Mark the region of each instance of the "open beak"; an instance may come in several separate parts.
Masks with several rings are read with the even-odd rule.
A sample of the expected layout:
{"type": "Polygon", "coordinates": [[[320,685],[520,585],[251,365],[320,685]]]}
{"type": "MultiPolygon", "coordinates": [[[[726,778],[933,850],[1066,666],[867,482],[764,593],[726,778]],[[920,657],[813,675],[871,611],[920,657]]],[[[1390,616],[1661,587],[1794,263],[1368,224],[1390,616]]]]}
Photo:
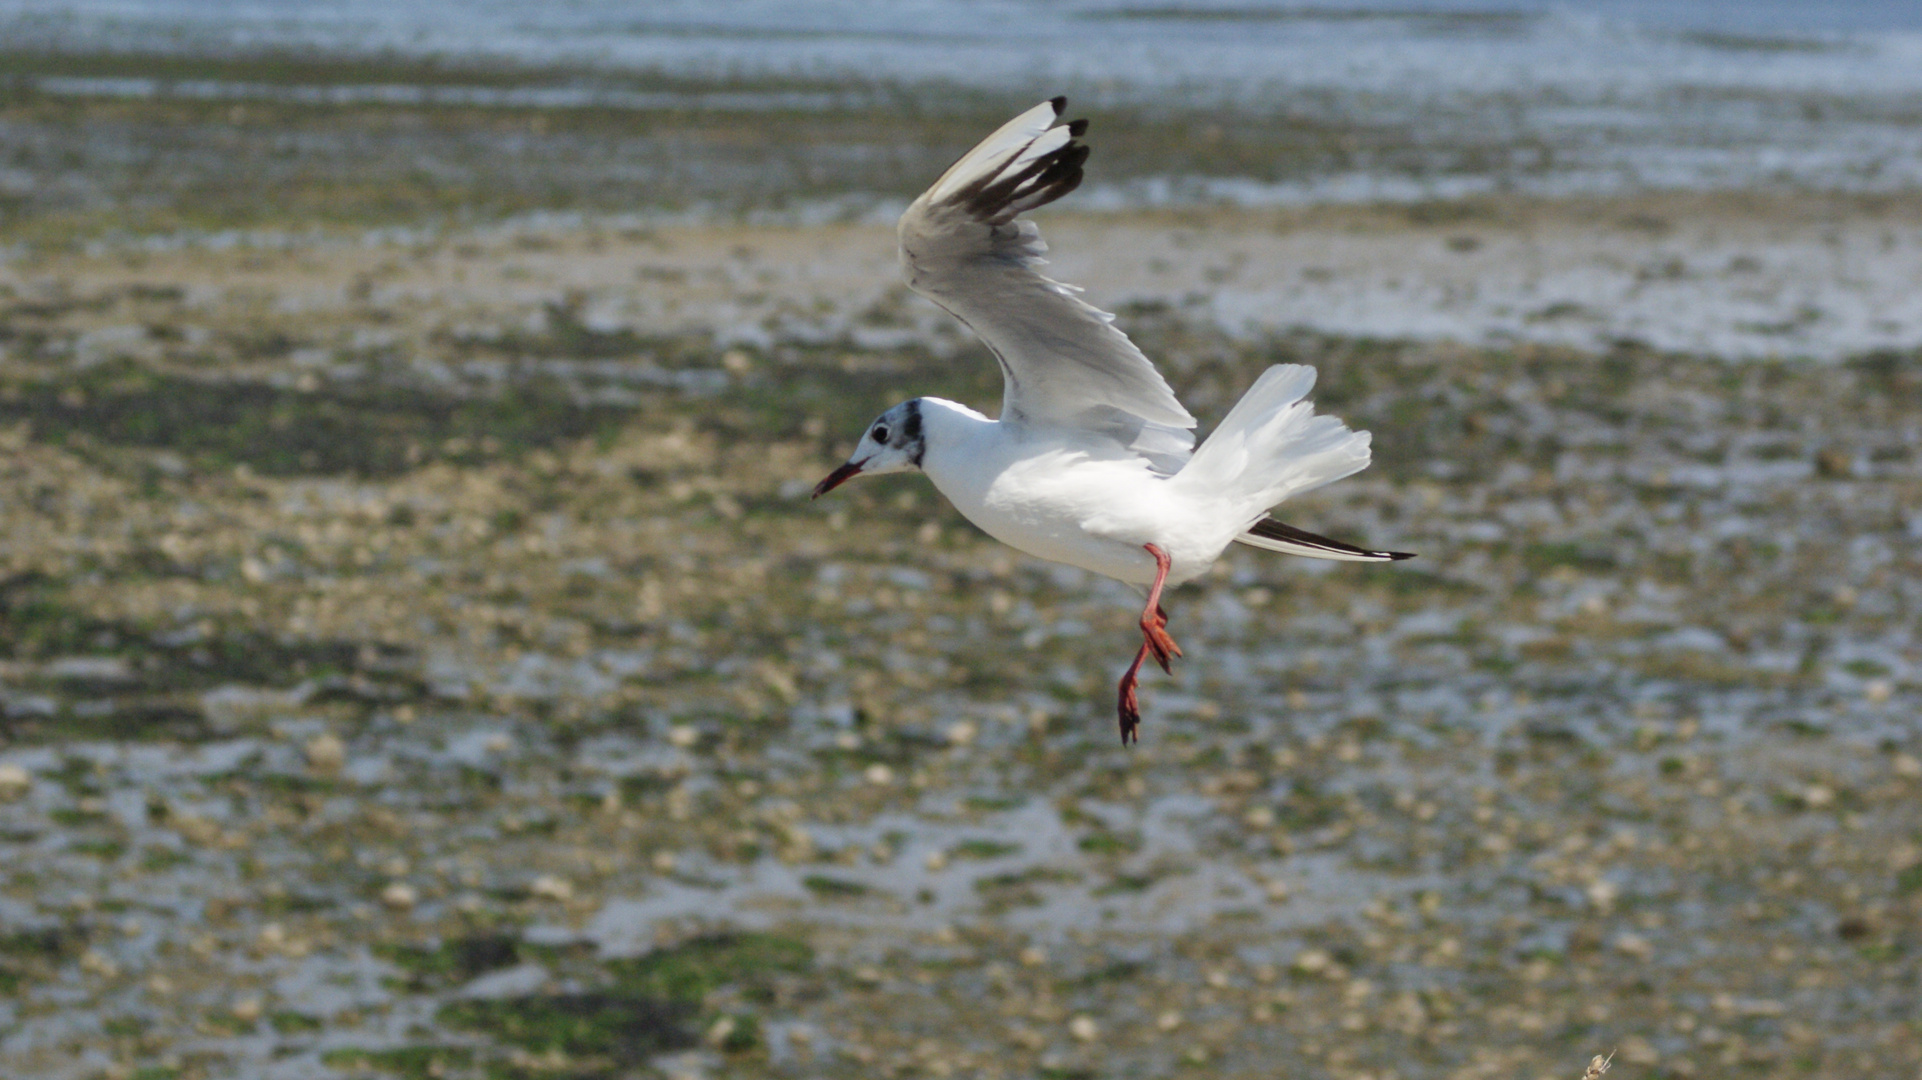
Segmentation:
{"type": "Polygon", "coordinates": [[[850,461],[837,468],[818,483],[813,490],[811,498],[819,498],[861,472],[863,463],[850,461]]]}

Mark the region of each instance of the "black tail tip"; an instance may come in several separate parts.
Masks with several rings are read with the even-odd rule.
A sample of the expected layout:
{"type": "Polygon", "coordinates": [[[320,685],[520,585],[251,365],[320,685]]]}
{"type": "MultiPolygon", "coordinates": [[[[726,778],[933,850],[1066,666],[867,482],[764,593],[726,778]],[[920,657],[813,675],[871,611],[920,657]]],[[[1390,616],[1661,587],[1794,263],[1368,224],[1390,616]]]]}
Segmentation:
{"type": "Polygon", "coordinates": [[[1393,552],[1384,552],[1391,561],[1400,561],[1410,559],[1417,557],[1417,553],[1393,552]]]}

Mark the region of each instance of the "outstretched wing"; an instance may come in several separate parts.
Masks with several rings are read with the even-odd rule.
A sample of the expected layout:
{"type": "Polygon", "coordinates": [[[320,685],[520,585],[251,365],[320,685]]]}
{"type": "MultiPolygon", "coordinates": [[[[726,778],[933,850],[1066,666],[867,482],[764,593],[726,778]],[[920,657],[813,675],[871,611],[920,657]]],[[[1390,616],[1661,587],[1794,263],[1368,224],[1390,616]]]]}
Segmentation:
{"type": "Polygon", "coordinates": [[[908,285],[967,324],[997,356],[1005,381],[1002,417],[1029,424],[1072,427],[1108,434],[1148,457],[1164,473],[1176,470],[1192,450],[1195,422],[1145,355],[1112,322],[1113,316],[1078,299],[1076,289],[1040,274],[1045,248],[1035,224],[1016,216],[1066,195],[1081,183],[1088,148],[1075,140],[1086,131],[1086,120],[1057,125],[1066,98],[1054,98],[1016,117],[958,160],[903,216],[899,225],[900,258],[908,285]]]}

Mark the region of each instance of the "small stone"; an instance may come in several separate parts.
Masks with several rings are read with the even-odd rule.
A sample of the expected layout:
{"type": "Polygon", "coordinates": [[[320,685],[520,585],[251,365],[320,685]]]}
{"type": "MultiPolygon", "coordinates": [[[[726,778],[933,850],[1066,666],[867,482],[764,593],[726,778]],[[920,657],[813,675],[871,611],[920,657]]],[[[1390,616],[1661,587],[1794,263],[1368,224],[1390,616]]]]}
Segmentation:
{"type": "Polygon", "coordinates": [[[1625,933],[1616,939],[1614,945],[1617,951],[1640,961],[1647,961],[1654,954],[1654,946],[1646,939],[1633,933],[1625,933]]]}
{"type": "Polygon", "coordinates": [[[305,747],[305,755],[309,766],[314,772],[322,774],[331,774],[339,771],[345,765],[346,749],[342,740],[330,733],[323,733],[308,741],[305,747]]]}
{"type": "Polygon", "coordinates": [[[698,738],[698,732],[694,727],[687,725],[675,725],[669,729],[667,737],[670,744],[678,748],[686,749],[694,745],[698,738]]]}
{"type": "Polygon", "coordinates": [[[893,770],[887,764],[875,763],[864,770],[864,776],[868,783],[875,786],[890,786],[895,779],[893,770]]]}
{"type": "Polygon", "coordinates": [[[1822,809],[1828,807],[1834,802],[1835,796],[1834,791],[1825,785],[1815,784],[1809,786],[1803,793],[1803,798],[1807,806],[1812,809],[1822,809]]]}
{"type": "Polygon", "coordinates": [[[398,911],[410,909],[418,903],[418,892],[410,885],[403,882],[393,882],[384,888],[380,896],[381,903],[398,911]]]}
{"type": "Polygon", "coordinates": [[[1877,704],[1887,702],[1893,696],[1894,686],[1892,682],[1886,679],[1874,679],[1865,684],[1863,692],[1865,697],[1869,702],[1877,704]]]}
{"type": "Polygon", "coordinates": [[[233,1017],[243,1023],[251,1024],[259,1020],[263,1012],[262,1002],[258,998],[251,997],[241,999],[235,1002],[231,1009],[233,1017]]]}
{"type": "Polygon", "coordinates": [[[1330,966],[1332,959],[1328,953],[1319,949],[1312,948],[1304,950],[1295,957],[1292,966],[1297,971],[1311,975],[1321,972],[1330,966]]]}
{"type": "Polygon", "coordinates": [[[948,864],[948,859],[945,853],[938,851],[928,853],[923,862],[927,870],[933,872],[943,870],[948,864]]]}
{"type": "Polygon", "coordinates": [[[724,352],[721,359],[723,368],[731,374],[738,375],[747,373],[752,367],[752,358],[745,352],[738,350],[729,350],[724,352]]]}
{"type": "Polygon", "coordinates": [[[1631,1036],[1624,1040],[1620,1052],[1625,1061],[1631,1065],[1648,1066],[1657,1064],[1660,1060],[1660,1053],[1645,1039],[1638,1036],[1631,1036]]]}
{"type": "Polygon", "coordinates": [[[1045,950],[1037,946],[1030,946],[1021,950],[1017,958],[1022,965],[1030,967],[1037,967],[1047,962],[1047,954],[1045,950]]]}
{"type": "Polygon", "coordinates": [[[705,1035],[705,1039],[710,1045],[718,1047],[723,1046],[735,1032],[738,1024],[732,1016],[722,1016],[708,1030],[705,1035]]]}
{"type": "Polygon", "coordinates": [[[1895,775],[1909,779],[1922,778],[1922,760],[1908,753],[1897,753],[1890,764],[1895,775]]]}
{"type": "Polygon", "coordinates": [[[530,884],[530,892],[534,897],[565,903],[573,897],[573,890],[570,882],[555,875],[541,875],[530,884]]]}
{"type": "Polygon", "coordinates": [[[1249,827],[1255,829],[1266,829],[1272,827],[1277,819],[1274,812],[1270,807],[1260,806],[1249,809],[1243,816],[1244,823],[1249,827]]]}
{"type": "Polygon", "coordinates": [[[657,851],[651,858],[651,865],[656,872],[665,874],[674,872],[677,864],[676,856],[672,852],[664,851],[657,851]]]}
{"type": "Polygon", "coordinates": [[[95,949],[88,949],[81,956],[79,965],[83,971],[111,979],[119,973],[118,965],[109,957],[95,949]]]}
{"type": "Polygon", "coordinates": [[[1271,880],[1264,885],[1264,893],[1270,902],[1280,903],[1287,901],[1292,893],[1289,887],[1285,882],[1277,880],[1271,880]]]}
{"type": "Polygon", "coordinates": [[[974,723],[964,720],[955,723],[948,728],[946,733],[948,741],[952,746],[963,747],[970,745],[976,738],[979,731],[974,723]]]}
{"type": "Polygon", "coordinates": [[[1069,1032],[1077,1040],[1083,1042],[1093,1042],[1099,1035],[1099,1027],[1093,1019],[1086,1015],[1077,1015],[1070,1020],[1069,1027],[1069,1032]]]}
{"type": "Polygon", "coordinates": [[[1161,1013],[1156,1020],[1156,1027],[1163,1032],[1173,1032],[1182,1026],[1183,1016],[1177,1011],[1169,1010],[1161,1013]]]}
{"type": "Polygon", "coordinates": [[[0,763],[0,799],[15,799],[25,794],[32,787],[33,777],[25,768],[15,763],[0,763]]]}

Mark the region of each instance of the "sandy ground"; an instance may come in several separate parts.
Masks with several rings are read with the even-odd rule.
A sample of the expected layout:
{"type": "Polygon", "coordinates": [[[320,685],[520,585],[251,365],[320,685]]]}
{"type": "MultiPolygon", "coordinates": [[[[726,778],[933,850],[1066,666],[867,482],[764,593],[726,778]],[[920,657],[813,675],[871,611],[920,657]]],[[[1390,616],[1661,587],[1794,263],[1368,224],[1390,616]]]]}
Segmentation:
{"type": "Polygon", "coordinates": [[[533,226],[418,235],[120,244],[0,263],[0,732],[0,1073],[53,1077],[560,1076],[1569,1077],[1612,1049],[1617,1076],[1891,1076],[1922,1068],[1921,642],[1922,370],[1916,358],[1921,241],[1907,203],[1676,198],[1279,213],[1049,217],[1060,272],[1122,317],[1206,423],[1268,362],[1317,363],[1322,407],[1376,433],[1376,466],[1289,509],[1298,525],[1423,556],[1392,568],[1337,567],[1238,552],[1169,604],[1188,659],[1145,684],[1143,744],[1114,746],[1112,682],[1133,646],[1125,589],[1008,554],[958,519],[915,477],[870,482],[813,505],[804,494],[875,411],[918,390],[991,405],[999,390],[979,351],[895,284],[886,229],[533,226]]]}
{"type": "MultiPolygon", "coordinates": [[[[1518,199],[1395,207],[1331,207],[1308,211],[1202,210],[1095,215],[1052,212],[1044,218],[1059,278],[1082,285],[1106,307],[1175,307],[1187,319],[1242,336],[1301,329],[1348,337],[1436,340],[1495,346],[1534,341],[1602,350],[1620,343],[1724,357],[1832,360],[1922,343],[1922,203],[1902,198],[1717,194],[1558,202],[1518,199]]],[[[909,298],[893,269],[892,229],[876,226],[623,228],[574,222],[415,237],[413,243],[333,241],[268,234],[224,234],[211,245],[254,247],[254,256],[168,256],[169,275],[185,272],[212,290],[271,292],[275,314],[334,317],[360,303],[419,308],[442,320],[497,319],[504,306],[530,310],[570,293],[590,327],[701,334],[763,346],[779,338],[840,338],[896,345],[902,338],[861,324],[906,323],[922,340],[959,339],[939,311],[909,298]]],[[[99,244],[70,271],[59,257],[0,263],[0,283],[29,294],[74,272],[96,282],[145,280],[154,243],[99,244]]]]}

